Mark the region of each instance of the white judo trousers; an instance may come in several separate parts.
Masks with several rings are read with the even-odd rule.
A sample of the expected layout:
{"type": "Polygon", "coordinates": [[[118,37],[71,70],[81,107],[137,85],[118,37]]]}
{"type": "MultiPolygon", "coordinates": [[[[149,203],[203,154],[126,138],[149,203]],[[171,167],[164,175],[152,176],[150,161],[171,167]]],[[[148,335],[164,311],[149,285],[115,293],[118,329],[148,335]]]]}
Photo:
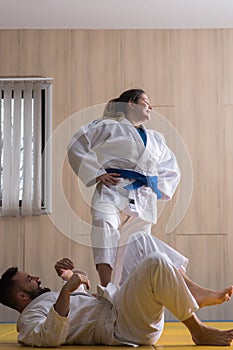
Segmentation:
{"type": "Polygon", "coordinates": [[[122,269],[121,279],[119,284],[122,285],[135,268],[144,258],[152,253],[157,252],[163,253],[171,261],[175,268],[179,270],[182,269],[185,273],[189,259],[156,237],[150,234],[140,232],[133,234],[129,237],[126,247],[124,251],[122,269]]]}
{"type": "Polygon", "coordinates": [[[99,203],[99,210],[92,209],[93,220],[92,227],[92,237],[98,237],[98,243],[101,248],[97,247],[93,243],[93,249],[94,259],[96,264],[104,262],[109,264],[113,269],[113,283],[116,285],[121,285],[136,266],[142,260],[149,254],[153,252],[160,252],[165,253],[178,269],[182,267],[185,272],[189,259],[182,255],[174,249],[151,234],[151,230],[152,224],[147,222],[136,216],[130,216],[117,210],[113,204],[105,203],[99,203]]]}
{"type": "Polygon", "coordinates": [[[138,236],[133,235],[135,232],[140,233],[150,234],[152,225],[136,216],[127,215],[126,212],[121,212],[116,208],[114,204],[104,203],[98,203],[99,210],[92,209],[92,228],[93,252],[95,264],[106,263],[112,267],[114,275],[113,278],[113,283],[118,286],[122,273],[122,264],[129,238],[131,237],[131,242],[134,236],[137,240],[138,236]],[[95,244],[97,240],[99,244],[95,244]]]}
{"type": "Polygon", "coordinates": [[[181,274],[165,253],[155,252],[150,254],[139,264],[135,267],[133,271],[123,284],[116,296],[115,305],[117,312],[117,316],[115,328],[115,336],[118,340],[132,342],[138,344],[151,345],[157,342],[162,333],[164,325],[164,306],[180,321],[184,321],[191,317],[193,313],[199,308],[196,301],[187,287],[181,274]]]}

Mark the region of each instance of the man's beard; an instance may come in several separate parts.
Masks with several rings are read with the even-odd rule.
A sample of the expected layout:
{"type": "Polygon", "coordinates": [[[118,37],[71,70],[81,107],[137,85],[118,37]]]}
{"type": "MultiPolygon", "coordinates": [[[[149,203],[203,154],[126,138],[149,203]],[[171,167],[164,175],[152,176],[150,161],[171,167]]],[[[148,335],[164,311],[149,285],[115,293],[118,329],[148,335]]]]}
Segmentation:
{"type": "Polygon", "coordinates": [[[50,289],[46,287],[42,288],[38,287],[38,288],[30,292],[27,292],[30,297],[32,300],[39,296],[40,295],[51,291],[50,289]]]}

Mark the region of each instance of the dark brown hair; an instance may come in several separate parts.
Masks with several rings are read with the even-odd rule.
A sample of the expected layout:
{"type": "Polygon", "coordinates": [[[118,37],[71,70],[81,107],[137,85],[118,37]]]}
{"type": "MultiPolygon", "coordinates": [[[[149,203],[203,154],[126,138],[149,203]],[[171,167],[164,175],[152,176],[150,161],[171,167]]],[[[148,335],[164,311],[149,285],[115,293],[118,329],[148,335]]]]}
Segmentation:
{"type": "Polygon", "coordinates": [[[139,99],[145,92],[141,89],[131,89],[125,91],[118,97],[110,100],[107,104],[104,111],[103,115],[103,119],[115,119],[119,121],[123,119],[127,113],[128,111],[128,102],[131,101],[135,103],[137,103],[139,99]]]}
{"type": "Polygon", "coordinates": [[[16,267],[10,267],[4,272],[0,280],[0,303],[11,308],[15,308],[15,301],[12,293],[15,285],[16,285],[17,282],[13,280],[13,278],[16,274],[18,272],[18,268],[16,267]]]}

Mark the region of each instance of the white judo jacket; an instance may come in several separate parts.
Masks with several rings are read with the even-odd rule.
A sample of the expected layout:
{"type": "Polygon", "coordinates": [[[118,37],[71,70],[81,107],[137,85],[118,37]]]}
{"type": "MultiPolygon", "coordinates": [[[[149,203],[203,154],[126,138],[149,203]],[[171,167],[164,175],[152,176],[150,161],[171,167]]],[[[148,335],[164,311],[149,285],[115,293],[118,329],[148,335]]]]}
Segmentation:
{"type": "MultiPolygon", "coordinates": [[[[93,186],[96,182],[96,178],[105,173],[107,168],[115,168],[135,171],[146,176],[158,176],[158,188],[163,194],[163,200],[170,200],[175,191],[180,181],[180,170],[173,152],[167,146],[162,134],[156,131],[144,129],[147,136],[147,142],[145,147],[142,139],[134,126],[125,118],[121,122],[108,119],[99,119],[81,127],[73,137],[68,147],[68,156],[70,164],[76,174],[86,186],[93,186]]],[[[109,188],[105,186],[97,186],[98,195],[93,196],[94,199],[93,206],[100,201],[114,203],[121,210],[127,208],[128,214],[138,216],[143,220],[153,223],[157,222],[157,194],[149,187],[143,186],[135,190],[125,190],[124,186],[134,180],[121,180],[117,186],[112,186],[109,188]],[[133,208],[129,207],[129,200],[134,203],[133,208]]]]}
{"type": "Polygon", "coordinates": [[[34,299],[21,313],[17,323],[18,339],[18,343],[22,345],[42,347],[57,347],[61,345],[73,345],[84,344],[88,345],[99,344],[119,345],[121,343],[115,339],[113,334],[114,330],[114,324],[116,317],[116,313],[111,303],[106,299],[100,299],[84,293],[79,295],[71,296],[69,317],[62,317],[56,312],[54,308],[59,293],[53,292],[47,292],[34,299]]]}

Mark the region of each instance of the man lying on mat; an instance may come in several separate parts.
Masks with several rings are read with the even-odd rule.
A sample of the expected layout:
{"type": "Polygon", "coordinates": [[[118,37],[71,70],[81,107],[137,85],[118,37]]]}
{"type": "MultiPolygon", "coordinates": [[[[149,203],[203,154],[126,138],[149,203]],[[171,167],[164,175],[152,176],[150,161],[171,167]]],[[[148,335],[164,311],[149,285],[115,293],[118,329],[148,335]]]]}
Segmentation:
{"type": "Polygon", "coordinates": [[[20,312],[20,316],[17,325],[19,344],[23,345],[45,347],[56,347],[62,345],[134,345],[151,345],[157,342],[162,333],[164,325],[164,306],[179,320],[187,327],[195,344],[202,345],[214,345],[229,346],[233,338],[233,330],[219,330],[207,326],[199,320],[194,311],[203,306],[217,304],[229,299],[232,293],[232,287],[220,292],[209,291],[197,286],[190,289],[182,273],[165,253],[155,251],[142,259],[118,289],[110,282],[107,287],[97,286],[97,298],[78,288],[83,285],[89,290],[90,284],[88,277],[80,271],[73,272],[73,263],[68,259],[61,259],[55,266],[56,270],[59,275],[68,280],[63,286],[60,293],[52,292],[47,288],[41,286],[40,278],[14,268],[9,268],[2,276],[0,282],[0,302],[20,312]],[[198,301],[201,294],[201,301],[198,301]]]}

